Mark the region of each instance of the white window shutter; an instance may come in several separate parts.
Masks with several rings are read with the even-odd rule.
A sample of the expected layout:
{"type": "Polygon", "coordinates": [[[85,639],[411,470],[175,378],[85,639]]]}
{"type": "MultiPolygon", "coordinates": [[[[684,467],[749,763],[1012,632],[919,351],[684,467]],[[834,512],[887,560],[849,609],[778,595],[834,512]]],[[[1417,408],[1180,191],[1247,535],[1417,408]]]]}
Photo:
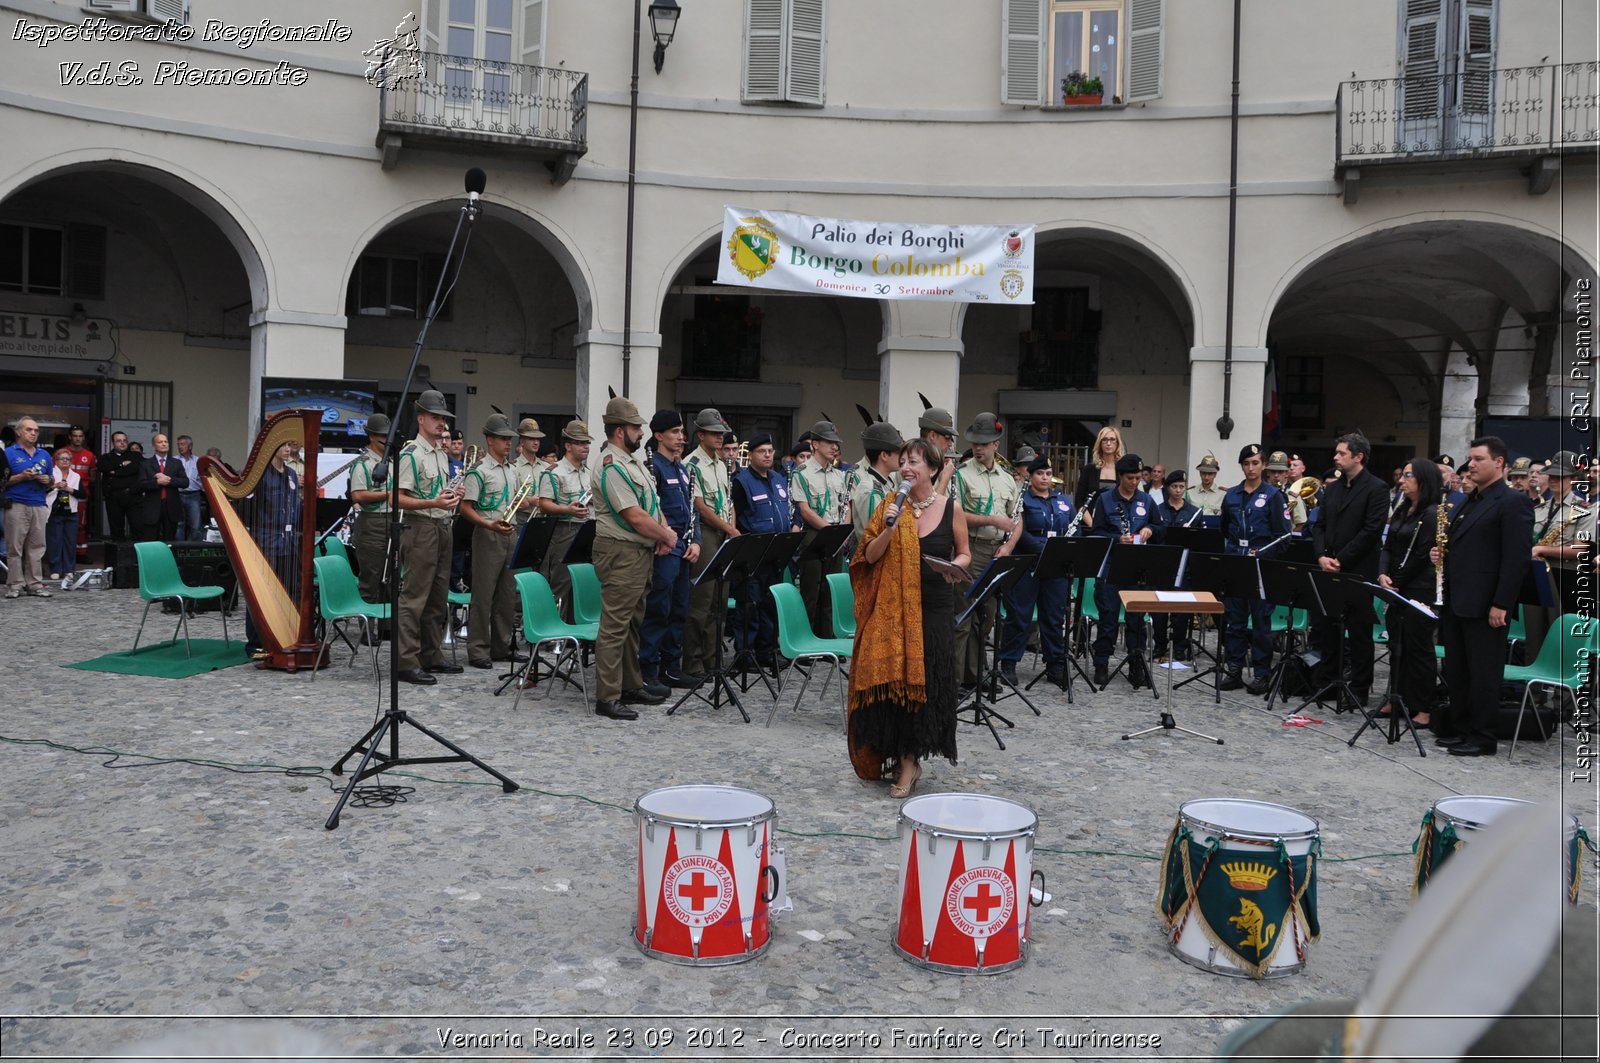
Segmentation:
{"type": "Polygon", "coordinates": [[[1134,102],[1156,99],[1163,95],[1165,0],[1129,0],[1127,101],[1134,102]]]}
{"type": "Polygon", "coordinates": [[[443,40],[444,11],[448,0],[423,0],[421,18],[422,42],[422,51],[442,55],[445,51],[443,40]]]}
{"type": "Polygon", "coordinates": [[[1036,105],[1046,103],[1045,80],[1046,0],[1002,0],[1002,20],[1001,95],[1003,104],[1036,105]]]}
{"type": "Polygon", "coordinates": [[[785,43],[784,72],[785,76],[784,99],[790,102],[822,105],[825,101],[826,6],[826,0],[790,0],[788,13],[789,23],[785,43]]]}
{"type": "Polygon", "coordinates": [[[783,100],[783,56],[784,0],[745,0],[744,65],[740,98],[748,102],[783,100]]]}
{"type": "Polygon", "coordinates": [[[120,12],[136,12],[140,10],[140,0],[85,0],[83,5],[86,10],[120,12]]]}
{"type": "Polygon", "coordinates": [[[521,23],[519,41],[519,62],[524,65],[545,66],[545,48],[547,0],[520,0],[521,23]]]}
{"type": "Polygon", "coordinates": [[[1442,51],[1443,0],[1404,0],[1401,10],[1400,64],[1402,102],[1401,109],[1403,119],[1412,121],[1438,118],[1443,111],[1442,51]]]}
{"type": "Polygon", "coordinates": [[[1488,115],[1492,105],[1496,31],[1496,0],[1467,0],[1461,21],[1460,62],[1461,86],[1459,103],[1467,115],[1488,115]]]}

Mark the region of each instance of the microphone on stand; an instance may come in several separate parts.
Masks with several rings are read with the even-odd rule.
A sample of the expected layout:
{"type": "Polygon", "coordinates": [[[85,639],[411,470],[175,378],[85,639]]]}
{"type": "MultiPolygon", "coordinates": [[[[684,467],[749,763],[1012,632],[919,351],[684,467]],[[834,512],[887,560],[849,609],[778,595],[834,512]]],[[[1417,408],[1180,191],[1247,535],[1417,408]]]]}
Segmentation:
{"type": "Polygon", "coordinates": [[[481,195],[486,186],[486,172],[477,166],[466,171],[464,184],[468,197],[468,203],[467,210],[474,216],[477,212],[481,195]]]}
{"type": "MultiPolygon", "coordinates": [[[[910,487],[909,481],[902,480],[896,493],[893,504],[897,507],[903,507],[909,495],[910,487]]],[[[885,522],[886,528],[893,528],[897,521],[899,514],[898,508],[895,513],[886,516],[885,522]]]]}

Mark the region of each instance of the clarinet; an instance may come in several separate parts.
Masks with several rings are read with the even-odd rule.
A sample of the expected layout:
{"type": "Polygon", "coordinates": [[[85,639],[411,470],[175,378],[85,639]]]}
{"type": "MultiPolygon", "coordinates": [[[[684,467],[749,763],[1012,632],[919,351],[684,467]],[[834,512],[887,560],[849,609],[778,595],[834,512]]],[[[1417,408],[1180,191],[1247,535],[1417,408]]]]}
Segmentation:
{"type": "Polygon", "coordinates": [[[1444,568],[1448,542],[1448,515],[1451,507],[1448,502],[1448,490],[1441,497],[1437,510],[1436,521],[1436,538],[1438,553],[1438,560],[1435,566],[1435,609],[1442,608],[1443,604],[1444,576],[1444,568]]]}

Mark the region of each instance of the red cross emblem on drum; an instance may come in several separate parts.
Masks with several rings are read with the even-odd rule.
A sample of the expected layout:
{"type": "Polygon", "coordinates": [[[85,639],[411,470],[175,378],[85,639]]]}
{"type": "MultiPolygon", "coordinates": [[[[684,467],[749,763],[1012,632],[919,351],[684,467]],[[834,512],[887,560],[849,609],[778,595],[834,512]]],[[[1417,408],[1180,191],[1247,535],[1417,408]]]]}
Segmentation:
{"type": "Polygon", "coordinates": [[[1001,868],[980,866],[963,873],[953,880],[947,890],[945,902],[946,913],[955,927],[964,934],[976,938],[987,938],[1006,925],[1014,910],[1016,901],[1015,885],[1001,868]]]}
{"type": "Polygon", "coordinates": [[[718,923],[729,910],[734,900],[734,880],[727,868],[715,858],[704,856],[687,856],[669,866],[663,878],[663,894],[669,911],[675,919],[692,928],[702,928],[718,923]]]}

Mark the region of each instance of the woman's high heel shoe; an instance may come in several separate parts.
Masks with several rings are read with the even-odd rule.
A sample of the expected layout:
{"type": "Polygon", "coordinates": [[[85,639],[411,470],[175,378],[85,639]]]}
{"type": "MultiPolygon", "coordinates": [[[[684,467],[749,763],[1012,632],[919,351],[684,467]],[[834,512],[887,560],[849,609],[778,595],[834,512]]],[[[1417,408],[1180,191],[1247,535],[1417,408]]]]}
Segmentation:
{"type": "Polygon", "coordinates": [[[910,796],[920,778],[921,772],[920,765],[915,765],[908,781],[904,785],[897,783],[890,787],[889,794],[893,799],[901,800],[910,796]]]}

